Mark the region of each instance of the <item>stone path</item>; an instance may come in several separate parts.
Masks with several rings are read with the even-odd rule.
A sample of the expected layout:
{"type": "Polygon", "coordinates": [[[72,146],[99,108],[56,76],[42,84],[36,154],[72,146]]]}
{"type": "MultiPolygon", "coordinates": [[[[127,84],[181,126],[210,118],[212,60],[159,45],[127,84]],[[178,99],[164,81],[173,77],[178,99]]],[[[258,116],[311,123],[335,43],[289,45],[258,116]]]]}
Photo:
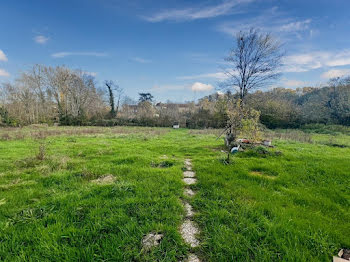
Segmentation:
{"type": "MultiPolygon", "coordinates": [[[[193,248],[197,247],[200,244],[197,238],[197,236],[200,232],[197,226],[192,219],[195,213],[191,205],[187,201],[183,201],[184,208],[186,212],[185,219],[183,223],[180,228],[180,232],[185,242],[193,248]]],[[[195,193],[189,186],[194,184],[198,181],[195,177],[195,172],[192,171],[192,164],[190,159],[186,159],[185,162],[186,172],[185,170],[183,174],[184,176],[183,180],[187,185],[184,190],[184,194],[189,197],[194,197],[195,193]]],[[[187,262],[200,262],[199,258],[194,254],[190,252],[187,262]]]]}

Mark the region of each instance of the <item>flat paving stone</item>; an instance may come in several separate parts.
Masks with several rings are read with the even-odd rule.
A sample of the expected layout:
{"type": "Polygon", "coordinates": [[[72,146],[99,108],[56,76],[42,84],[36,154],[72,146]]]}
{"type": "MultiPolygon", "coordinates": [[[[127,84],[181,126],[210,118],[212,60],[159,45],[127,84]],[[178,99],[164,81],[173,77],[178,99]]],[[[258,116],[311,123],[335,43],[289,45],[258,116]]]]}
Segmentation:
{"type": "Polygon", "coordinates": [[[183,172],[184,177],[187,178],[194,178],[195,176],[195,172],[191,171],[187,171],[183,172]]]}
{"type": "Polygon", "coordinates": [[[185,167],[189,170],[193,169],[192,168],[192,164],[190,159],[187,159],[183,162],[185,163],[185,167]]]}
{"type": "Polygon", "coordinates": [[[196,183],[198,181],[194,178],[184,178],[183,181],[188,185],[192,185],[196,183]]]}
{"type": "Polygon", "coordinates": [[[189,203],[185,202],[184,205],[186,213],[186,217],[189,218],[193,217],[194,213],[193,209],[191,205],[189,203]]]}
{"type": "Polygon", "coordinates": [[[163,234],[155,233],[150,233],[144,237],[142,241],[143,248],[146,250],[150,250],[152,247],[157,246],[159,245],[163,237],[163,234]]]}
{"type": "Polygon", "coordinates": [[[186,262],[200,262],[200,260],[196,255],[191,253],[190,255],[189,253],[188,260],[187,258],[186,262]]]}
{"type": "Polygon", "coordinates": [[[181,224],[180,232],[185,242],[191,246],[191,247],[195,247],[199,246],[199,242],[196,237],[197,234],[199,234],[199,230],[195,224],[194,222],[189,219],[186,219],[182,225],[181,224]]]}
{"type": "Polygon", "coordinates": [[[185,159],[185,164],[188,165],[192,165],[191,160],[192,159],[185,159]]]}
{"type": "Polygon", "coordinates": [[[187,196],[192,197],[196,194],[193,190],[189,188],[185,188],[184,190],[184,194],[187,196]]]}

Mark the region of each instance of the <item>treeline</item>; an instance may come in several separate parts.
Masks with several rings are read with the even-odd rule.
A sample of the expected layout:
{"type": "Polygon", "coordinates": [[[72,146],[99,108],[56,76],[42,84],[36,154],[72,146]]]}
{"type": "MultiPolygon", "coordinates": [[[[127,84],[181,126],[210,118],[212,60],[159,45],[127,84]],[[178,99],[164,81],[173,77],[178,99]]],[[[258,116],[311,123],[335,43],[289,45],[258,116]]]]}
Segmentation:
{"type": "MultiPolygon", "coordinates": [[[[307,124],[333,124],[350,126],[350,77],[343,79],[337,79],[329,83],[329,86],[318,88],[308,87],[293,89],[281,88],[277,88],[267,91],[257,91],[246,96],[246,105],[260,112],[260,122],[269,128],[298,128],[307,124]]],[[[201,99],[198,104],[198,110],[192,116],[192,121],[193,127],[221,127],[226,124],[225,115],[227,103],[230,99],[239,99],[236,94],[227,93],[221,96],[217,94],[208,96],[201,99]]]]}
{"type": "Polygon", "coordinates": [[[34,124],[41,123],[59,123],[63,125],[79,125],[83,124],[89,119],[99,118],[103,117],[105,106],[103,99],[103,92],[97,89],[95,81],[91,75],[79,70],[72,70],[65,67],[49,67],[36,65],[29,71],[23,73],[12,83],[7,83],[3,84],[0,90],[0,118],[2,123],[13,126],[34,124]]]}
{"type": "Polygon", "coordinates": [[[294,90],[281,88],[277,88],[270,91],[264,92],[258,91],[250,95],[249,104],[261,113],[260,117],[261,123],[270,128],[294,128],[309,124],[317,123],[324,124],[334,124],[350,126],[350,79],[338,80],[330,84],[326,87],[318,88],[307,87],[294,90]]]}
{"type": "MultiPolygon", "coordinates": [[[[197,103],[189,102],[181,104],[173,103],[155,103],[151,94],[141,92],[139,101],[135,101],[123,95],[122,89],[110,81],[106,81],[103,86],[98,87],[93,76],[80,70],[74,70],[64,67],[49,67],[36,65],[29,71],[22,73],[14,82],[1,85],[0,92],[0,125],[7,126],[20,126],[41,123],[65,125],[100,125],[104,126],[123,125],[170,126],[175,123],[179,123],[181,127],[198,128],[221,128],[226,126],[228,118],[227,114],[230,101],[238,99],[238,95],[230,92],[223,94],[216,93],[202,98],[197,103]]],[[[307,87],[296,89],[277,88],[267,91],[257,91],[246,96],[245,105],[260,111],[260,122],[270,128],[295,128],[308,124],[318,123],[327,124],[337,124],[350,126],[350,78],[332,80],[328,86],[320,88],[307,87]]]]}

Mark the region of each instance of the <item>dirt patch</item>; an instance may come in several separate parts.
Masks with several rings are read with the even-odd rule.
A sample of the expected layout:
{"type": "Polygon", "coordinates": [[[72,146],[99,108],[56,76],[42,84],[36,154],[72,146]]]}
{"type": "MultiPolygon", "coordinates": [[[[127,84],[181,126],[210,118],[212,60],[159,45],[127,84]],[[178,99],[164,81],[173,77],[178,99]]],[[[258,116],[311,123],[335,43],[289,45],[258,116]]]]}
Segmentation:
{"type": "Polygon", "coordinates": [[[332,147],[345,148],[349,146],[342,144],[330,143],[325,144],[332,147]]]}
{"type": "Polygon", "coordinates": [[[196,183],[198,181],[194,178],[184,178],[183,181],[188,185],[192,185],[196,183]]]}
{"type": "Polygon", "coordinates": [[[151,163],[151,167],[158,168],[168,168],[173,166],[174,164],[173,162],[166,160],[159,163],[155,162],[152,161],[151,163]]]}
{"type": "Polygon", "coordinates": [[[143,238],[142,243],[143,249],[147,251],[154,247],[159,245],[163,237],[163,234],[153,232],[148,234],[143,238]]]}
{"type": "Polygon", "coordinates": [[[183,172],[184,177],[187,178],[194,178],[195,177],[195,173],[192,171],[187,171],[183,172]]]}
{"type": "Polygon", "coordinates": [[[343,249],[343,253],[341,257],[342,258],[348,260],[350,260],[350,249],[343,249]]]}
{"type": "Polygon", "coordinates": [[[194,222],[189,219],[186,219],[182,225],[181,224],[180,232],[185,242],[191,246],[192,247],[196,247],[199,245],[199,241],[196,239],[196,235],[199,234],[199,230],[194,223],[194,222]]]}
{"type": "Polygon", "coordinates": [[[113,175],[105,175],[107,176],[100,177],[96,179],[91,181],[93,183],[101,185],[106,185],[113,184],[116,179],[113,175]]]}

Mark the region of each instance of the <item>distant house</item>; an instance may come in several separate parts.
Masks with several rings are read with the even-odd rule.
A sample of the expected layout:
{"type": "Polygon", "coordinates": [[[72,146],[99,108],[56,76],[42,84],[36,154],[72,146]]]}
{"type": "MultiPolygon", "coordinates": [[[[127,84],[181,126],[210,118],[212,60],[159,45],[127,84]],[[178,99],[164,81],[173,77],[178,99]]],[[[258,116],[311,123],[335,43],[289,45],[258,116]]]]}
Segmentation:
{"type": "Polygon", "coordinates": [[[177,103],[164,103],[158,102],[160,103],[157,103],[155,107],[156,107],[157,110],[172,109],[176,109],[181,113],[187,111],[191,108],[192,104],[188,103],[181,103],[183,104],[177,103]]]}

